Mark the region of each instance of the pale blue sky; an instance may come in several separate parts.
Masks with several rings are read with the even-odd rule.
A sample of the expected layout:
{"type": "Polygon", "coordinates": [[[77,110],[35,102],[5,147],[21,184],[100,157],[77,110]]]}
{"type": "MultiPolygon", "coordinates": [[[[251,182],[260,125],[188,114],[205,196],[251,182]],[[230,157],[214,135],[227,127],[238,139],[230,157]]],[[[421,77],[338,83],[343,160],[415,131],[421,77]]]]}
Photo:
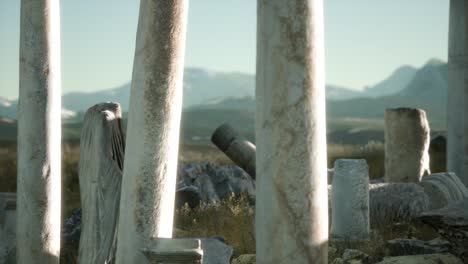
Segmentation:
{"type": "MultiPolygon", "coordinates": [[[[448,16],[448,0],[443,0],[325,0],[326,68],[327,83],[360,89],[365,85],[370,85],[381,80],[402,64],[407,64],[419,67],[431,58],[435,57],[446,61],[447,56],[448,16]]],[[[131,77],[139,0],[62,0],[62,74],[63,92],[100,90],[117,86],[129,81],[131,77]]],[[[186,66],[197,67],[220,71],[234,71],[250,73],[255,72],[256,0],[190,0],[186,58],[186,66]]],[[[0,96],[16,99],[18,92],[19,16],[19,0],[0,0],[0,96]]]]}

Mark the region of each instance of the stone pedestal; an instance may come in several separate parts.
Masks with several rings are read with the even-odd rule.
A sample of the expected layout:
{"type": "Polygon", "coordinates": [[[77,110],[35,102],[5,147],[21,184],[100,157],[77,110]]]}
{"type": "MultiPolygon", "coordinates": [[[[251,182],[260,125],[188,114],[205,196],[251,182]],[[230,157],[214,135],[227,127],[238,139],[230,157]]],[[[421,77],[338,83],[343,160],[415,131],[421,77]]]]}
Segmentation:
{"type": "Polygon", "coordinates": [[[60,59],[60,11],[59,0],[21,0],[19,85],[18,122],[18,167],[17,190],[18,194],[17,207],[17,263],[58,263],[60,252],[61,170],[61,82],[60,59]]]}
{"type": "Polygon", "coordinates": [[[99,103],[88,109],[85,115],[80,140],[80,151],[79,176],[82,211],[82,221],[78,263],[110,263],[115,259],[117,222],[119,211],[120,195],[125,145],[121,125],[121,110],[118,103],[99,103]]]}
{"type": "Polygon", "coordinates": [[[363,159],[358,160],[344,159],[335,160],[334,171],[334,176],[332,184],[332,222],[330,234],[332,238],[356,240],[364,240],[369,239],[370,232],[369,213],[369,179],[367,162],[363,159]]]}
{"type": "Polygon", "coordinates": [[[328,237],[327,170],[325,104],[324,48],[323,29],[323,1],[319,0],[302,1],[296,0],[259,0],[258,4],[256,98],[256,179],[256,260],[258,264],[275,263],[327,263],[328,237]]]}
{"type": "Polygon", "coordinates": [[[143,248],[142,251],[143,253],[149,261],[149,263],[160,264],[201,264],[203,260],[203,252],[201,249],[201,244],[200,240],[196,239],[185,238],[177,239],[159,238],[154,241],[152,247],[143,248]]]}
{"type": "Polygon", "coordinates": [[[255,155],[256,149],[255,145],[243,137],[238,134],[229,124],[223,124],[215,130],[211,138],[212,142],[232,160],[243,169],[255,180],[255,172],[256,168],[255,163],[255,155]]]}
{"type": "Polygon", "coordinates": [[[385,182],[420,182],[423,176],[430,174],[429,161],[430,128],[424,111],[420,109],[408,108],[397,108],[393,109],[386,109],[385,114],[385,182]]]}
{"type": "Polygon", "coordinates": [[[467,110],[468,104],[465,103],[468,92],[466,84],[468,81],[468,41],[467,37],[468,27],[468,3],[464,0],[450,0],[449,26],[448,65],[448,91],[447,114],[447,171],[453,172],[458,175],[463,183],[468,187],[468,174],[466,174],[468,163],[467,154],[468,156],[468,142],[467,138],[468,132],[467,110]]]}
{"type": "Polygon", "coordinates": [[[156,237],[165,237],[170,238],[172,234],[179,140],[180,121],[182,106],[182,92],[185,42],[188,6],[189,0],[141,0],[132,81],[127,133],[125,157],[118,232],[117,263],[144,263],[148,262],[141,251],[147,240],[156,237]]]}

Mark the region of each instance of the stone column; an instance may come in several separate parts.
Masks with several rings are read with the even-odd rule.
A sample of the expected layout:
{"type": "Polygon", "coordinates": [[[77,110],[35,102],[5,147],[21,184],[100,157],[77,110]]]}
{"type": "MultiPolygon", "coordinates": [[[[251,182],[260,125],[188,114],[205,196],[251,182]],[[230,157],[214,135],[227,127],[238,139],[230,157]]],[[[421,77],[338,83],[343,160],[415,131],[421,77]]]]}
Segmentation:
{"type": "Polygon", "coordinates": [[[334,172],[331,194],[332,214],[331,237],[340,239],[363,240],[368,239],[370,234],[369,211],[369,182],[368,167],[365,159],[358,160],[344,159],[339,159],[335,161],[334,172]]]}
{"type": "Polygon", "coordinates": [[[420,182],[423,176],[430,174],[429,159],[430,130],[425,111],[413,108],[397,108],[393,109],[386,109],[385,114],[385,182],[420,182]]]}
{"type": "Polygon", "coordinates": [[[466,94],[468,94],[466,82],[468,82],[468,25],[467,21],[468,17],[468,3],[464,0],[450,0],[448,60],[448,91],[447,114],[447,170],[454,173],[459,176],[463,183],[468,187],[468,176],[465,172],[465,169],[468,165],[467,157],[468,151],[468,140],[464,140],[468,134],[467,123],[465,114],[467,105],[464,103],[466,94]]]}
{"type": "Polygon", "coordinates": [[[210,140],[233,161],[249,174],[255,180],[255,172],[256,168],[255,163],[255,158],[256,146],[246,139],[240,135],[228,124],[223,124],[215,130],[210,140]]]}
{"type": "Polygon", "coordinates": [[[18,121],[18,169],[17,190],[18,194],[17,205],[17,263],[58,263],[60,251],[61,197],[61,82],[60,59],[60,11],[59,0],[21,0],[20,36],[20,71],[18,121]]]}
{"type": "Polygon", "coordinates": [[[256,196],[256,243],[257,263],[327,263],[328,244],[327,162],[326,155],[325,92],[323,21],[323,0],[302,1],[296,0],[258,0],[256,100],[256,168],[257,185],[256,196]]]}
{"type": "Polygon", "coordinates": [[[140,5],[140,10],[132,82],[123,177],[118,234],[117,263],[148,263],[141,250],[149,239],[157,237],[171,238],[172,231],[179,139],[179,133],[182,104],[182,81],[183,77],[185,42],[188,6],[188,0],[141,0],[140,5]]]}
{"type": "Polygon", "coordinates": [[[80,147],[79,178],[82,210],[81,229],[78,263],[112,263],[115,257],[116,239],[116,232],[118,219],[124,155],[124,149],[125,145],[121,125],[121,110],[119,104],[110,102],[97,104],[87,110],[81,131],[80,147]]]}

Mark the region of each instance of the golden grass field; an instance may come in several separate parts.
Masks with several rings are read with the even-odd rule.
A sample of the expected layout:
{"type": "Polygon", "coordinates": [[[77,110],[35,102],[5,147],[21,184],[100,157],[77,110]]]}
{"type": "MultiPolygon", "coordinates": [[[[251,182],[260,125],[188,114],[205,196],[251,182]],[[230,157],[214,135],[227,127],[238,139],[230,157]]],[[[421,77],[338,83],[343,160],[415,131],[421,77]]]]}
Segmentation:
{"type": "MultiPolygon", "coordinates": [[[[234,256],[255,252],[255,243],[253,226],[254,220],[254,208],[245,197],[233,197],[213,207],[191,209],[187,207],[177,208],[175,214],[175,228],[174,236],[179,237],[198,237],[221,236],[225,238],[228,244],[234,246],[234,256]]],[[[62,176],[62,219],[68,217],[73,209],[80,207],[79,184],[78,179],[79,145],[75,143],[63,143],[62,176]]],[[[346,145],[339,145],[333,144],[328,146],[328,167],[332,167],[335,160],[341,158],[364,158],[368,161],[370,177],[375,178],[382,177],[384,172],[384,144],[376,142],[370,142],[366,146],[346,145]]],[[[182,144],[179,153],[179,164],[181,165],[193,162],[209,161],[219,165],[232,164],[230,160],[213,145],[203,144],[182,144]]],[[[11,144],[0,147],[0,192],[16,192],[16,162],[17,154],[16,145],[11,144]]],[[[445,153],[431,153],[431,168],[433,172],[445,171],[445,153]]],[[[378,254],[381,242],[376,240],[369,249],[363,249],[378,254]]],[[[342,251],[338,249],[336,253],[330,252],[338,255],[342,251]]],[[[387,238],[393,235],[386,235],[387,238]]]]}

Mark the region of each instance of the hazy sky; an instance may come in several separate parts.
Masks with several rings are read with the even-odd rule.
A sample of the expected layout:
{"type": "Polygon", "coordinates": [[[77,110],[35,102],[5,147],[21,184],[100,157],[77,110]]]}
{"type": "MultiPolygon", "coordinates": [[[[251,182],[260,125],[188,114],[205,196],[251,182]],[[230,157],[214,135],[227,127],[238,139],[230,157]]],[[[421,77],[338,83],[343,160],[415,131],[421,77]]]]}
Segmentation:
{"type": "MultiPolygon", "coordinates": [[[[373,84],[388,76],[393,70],[403,64],[407,64],[419,67],[432,57],[446,61],[448,39],[448,0],[442,0],[351,0],[325,0],[326,66],[327,83],[360,89],[365,85],[373,84]]],[[[131,77],[138,12],[139,0],[62,0],[62,74],[63,92],[78,91],[90,91],[111,88],[129,81],[131,77]]],[[[220,71],[234,71],[250,73],[255,72],[256,0],[190,0],[186,56],[186,66],[203,68],[220,71]]],[[[0,0],[0,96],[16,98],[18,94],[19,18],[19,0],[0,0]]]]}

